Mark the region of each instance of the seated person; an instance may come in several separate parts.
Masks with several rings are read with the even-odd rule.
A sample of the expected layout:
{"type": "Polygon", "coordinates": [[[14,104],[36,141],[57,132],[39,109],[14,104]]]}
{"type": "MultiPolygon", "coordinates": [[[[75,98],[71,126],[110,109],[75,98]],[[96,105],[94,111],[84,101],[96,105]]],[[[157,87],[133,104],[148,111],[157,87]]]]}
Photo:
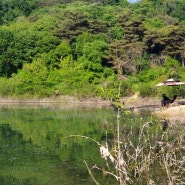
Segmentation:
{"type": "Polygon", "coordinates": [[[176,100],[177,96],[178,95],[174,95],[173,99],[171,100],[168,96],[167,98],[166,94],[163,94],[162,96],[163,98],[161,102],[161,104],[163,107],[168,106],[170,105],[168,104],[171,104],[176,100]]]}

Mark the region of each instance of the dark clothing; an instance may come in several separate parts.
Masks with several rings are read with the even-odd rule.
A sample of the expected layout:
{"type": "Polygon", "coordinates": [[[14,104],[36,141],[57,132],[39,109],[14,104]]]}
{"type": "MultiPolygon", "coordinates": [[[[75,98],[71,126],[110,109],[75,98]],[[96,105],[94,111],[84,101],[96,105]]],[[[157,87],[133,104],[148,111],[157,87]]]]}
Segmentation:
{"type": "Polygon", "coordinates": [[[174,102],[177,97],[177,95],[174,95],[174,98],[172,100],[164,94],[162,96],[163,98],[161,102],[161,104],[163,107],[167,106],[172,103],[174,102]]]}
{"type": "Polygon", "coordinates": [[[163,101],[169,101],[171,99],[164,94],[162,95],[163,97],[163,101]]]}

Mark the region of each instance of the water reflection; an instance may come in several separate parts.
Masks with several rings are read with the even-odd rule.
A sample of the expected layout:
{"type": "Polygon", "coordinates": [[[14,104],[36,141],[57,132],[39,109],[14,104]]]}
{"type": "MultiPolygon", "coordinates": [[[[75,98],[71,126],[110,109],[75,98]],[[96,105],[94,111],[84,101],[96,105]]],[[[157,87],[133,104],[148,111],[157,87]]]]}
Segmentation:
{"type": "MultiPolygon", "coordinates": [[[[9,184],[22,185],[52,185],[66,184],[75,185],[94,184],[88,174],[85,166],[83,160],[87,160],[90,166],[96,163],[100,165],[105,165],[99,154],[99,150],[96,144],[81,138],[68,138],[68,136],[73,134],[86,135],[100,141],[107,131],[108,127],[108,133],[111,134],[114,128],[113,124],[114,114],[113,110],[106,110],[100,109],[94,110],[84,109],[66,110],[35,107],[19,107],[14,106],[13,108],[5,107],[0,109],[0,181],[2,185],[9,184]]],[[[104,180],[98,173],[97,176],[100,176],[100,181],[104,180]]]]}
{"type": "MultiPolygon", "coordinates": [[[[28,106],[24,104],[14,105],[12,106],[4,106],[0,108],[0,184],[5,185],[9,184],[22,185],[62,185],[66,184],[71,185],[89,185],[94,184],[87,171],[87,169],[83,161],[87,161],[88,165],[92,166],[96,164],[101,167],[105,167],[106,165],[105,161],[101,158],[97,144],[90,140],[79,137],[70,137],[68,136],[75,135],[87,136],[100,142],[103,141],[111,141],[115,137],[116,123],[116,113],[113,109],[82,107],[76,107],[73,109],[67,109],[60,105],[54,106],[36,106],[34,103],[28,106]]],[[[121,137],[126,141],[129,134],[132,127],[132,134],[133,144],[137,143],[140,126],[149,121],[155,122],[155,119],[151,115],[152,109],[136,109],[129,113],[124,111],[121,116],[122,118],[120,128],[121,137]]],[[[115,180],[109,176],[102,176],[102,173],[96,172],[96,179],[102,184],[112,185],[116,184],[115,180]]],[[[150,131],[156,139],[159,136],[155,133],[155,129],[158,125],[154,123],[149,128],[147,132],[150,131]]],[[[156,174],[161,173],[159,170],[154,170],[156,174]]]]}

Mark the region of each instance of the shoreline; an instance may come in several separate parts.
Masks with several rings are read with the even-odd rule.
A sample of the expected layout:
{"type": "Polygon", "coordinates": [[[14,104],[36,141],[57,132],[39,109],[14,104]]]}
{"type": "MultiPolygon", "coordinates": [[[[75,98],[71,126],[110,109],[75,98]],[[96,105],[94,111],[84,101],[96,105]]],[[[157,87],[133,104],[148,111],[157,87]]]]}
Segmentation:
{"type": "MultiPolygon", "coordinates": [[[[117,110],[115,106],[114,107],[114,102],[110,100],[106,100],[98,97],[82,98],[77,98],[72,96],[68,96],[66,95],[64,96],[55,96],[44,98],[21,99],[17,98],[4,97],[0,97],[0,106],[1,108],[12,107],[12,108],[19,107],[24,107],[39,108],[37,107],[44,108],[51,108],[53,109],[58,108],[64,110],[70,109],[85,108],[89,109],[104,108],[111,108],[115,110],[117,110]]],[[[159,100],[155,98],[151,98],[151,97],[147,98],[137,97],[132,96],[130,97],[122,97],[120,101],[124,104],[120,105],[122,106],[124,110],[128,110],[136,112],[141,108],[148,109],[152,108],[153,109],[156,107],[160,107],[159,100]]]]}
{"type": "MultiPolygon", "coordinates": [[[[59,103],[64,104],[83,105],[87,105],[89,104],[94,105],[111,106],[112,103],[114,103],[110,100],[103,99],[98,97],[84,98],[78,98],[71,96],[58,96],[56,97],[40,98],[24,99],[4,97],[0,97],[0,102],[1,106],[3,104],[35,104],[55,104],[59,103]]],[[[133,98],[133,96],[131,97],[122,97],[121,100],[122,104],[123,102],[123,107],[128,108],[132,107],[133,108],[143,107],[154,106],[160,106],[159,102],[161,101],[155,98],[143,98],[141,97],[133,98]]]]}
{"type": "MultiPolygon", "coordinates": [[[[114,103],[110,100],[107,100],[96,97],[86,98],[78,98],[70,96],[59,96],[55,97],[51,97],[38,99],[38,98],[29,99],[7,98],[0,97],[0,107],[12,107],[10,106],[16,107],[21,105],[22,106],[27,106],[34,107],[35,105],[41,107],[51,107],[55,108],[55,107],[64,109],[81,108],[108,108],[112,107],[112,103],[114,103]]],[[[156,110],[154,110],[153,115],[155,115],[161,118],[162,119],[167,119],[174,123],[179,121],[185,123],[185,116],[183,116],[185,113],[185,105],[180,105],[177,103],[175,103],[171,106],[165,109],[161,108],[160,100],[158,98],[154,98],[148,97],[149,98],[136,97],[133,96],[129,97],[123,97],[121,98],[121,102],[123,102],[123,106],[125,110],[132,110],[140,108],[156,108],[156,110]]]]}
{"type": "Polygon", "coordinates": [[[39,98],[26,99],[12,98],[4,98],[0,97],[0,107],[11,106],[28,106],[32,107],[36,105],[36,106],[43,107],[59,107],[64,109],[82,107],[93,108],[98,107],[96,108],[101,108],[107,106],[111,106],[111,105],[110,101],[106,100],[103,100],[99,98],[77,98],[70,96],[56,96],[58,97],[39,98]]]}

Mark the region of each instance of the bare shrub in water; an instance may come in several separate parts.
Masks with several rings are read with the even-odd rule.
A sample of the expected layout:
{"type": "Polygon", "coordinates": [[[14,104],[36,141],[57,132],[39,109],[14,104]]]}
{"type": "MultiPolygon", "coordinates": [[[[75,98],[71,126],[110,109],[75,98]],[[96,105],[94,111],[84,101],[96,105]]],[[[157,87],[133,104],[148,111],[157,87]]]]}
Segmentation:
{"type": "MultiPolygon", "coordinates": [[[[129,132],[125,133],[120,129],[121,121],[122,104],[119,102],[117,102],[117,129],[115,134],[116,136],[112,145],[110,147],[107,141],[104,145],[98,143],[100,150],[101,157],[106,161],[107,165],[107,169],[104,169],[95,165],[90,168],[85,161],[89,172],[96,185],[100,185],[99,184],[93,175],[92,169],[96,169],[101,170],[105,174],[113,175],[120,185],[133,184],[144,184],[153,185],[158,184],[179,185],[185,184],[185,158],[184,154],[185,150],[185,134],[181,131],[175,139],[173,133],[171,134],[168,130],[164,132],[160,126],[160,130],[156,129],[156,133],[151,133],[150,129],[153,123],[149,122],[143,124],[139,130],[138,139],[134,133],[132,127],[129,132]],[[109,166],[113,166],[113,169],[110,170],[109,166]]],[[[119,88],[120,91],[120,85],[119,88]]]]}
{"type": "MultiPolygon", "coordinates": [[[[93,169],[101,170],[104,174],[111,175],[117,180],[120,185],[131,184],[148,184],[152,185],[156,184],[180,185],[185,184],[185,158],[184,154],[185,150],[184,143],[185,135],[181,134],[181,135],[168,141],[165,137],[169,137],[170,133],[163,132],[159,138],[160,133],[156,133],[152,137],[149,131],[151,127],[151,123],[147,122],[139,129],[139,133],[138,138],[133,141],[134,133],[132,129],[126,134],[120,134],[121,132],[117,132],[117,139],[112,146],[109,146],[107,141],[104,145],[99,144],[100,152],[102,158],[106,161],[107,165],[107,169],[104,169],[95,165],[90,168],[85,161],[89,172],[95,183],[99,185],[92,173],[93,169]],[[113,169],[109,170],[108,166],[113,166],[113,169]]],[[[118,115],[118,123],[120,118],[118,115]]]]}
{"type": "Polygon", "coordinates": [[[167,176],[167,180],[169,185],[180,185],[185,184],[185,154],[184,156],[185,150],[185,134],[180,134],[171,144],[167,143],[164,145],[163,143],[162,145],[159,156],[160,165],[164,168],[167,176]]]}
{"type": "MultiPolygon", "coordinates": [[[[142,125],[139,131],[138,137],[134,132],[132,128],[126,132],[120,129],[121,123],[121,114],[123,111],[122,104],[119,98],[114,105],[116,105],[117,110],[116,131],[115,138],[111,146],[107,141],[103,144],[96,141],[91,138],[87,138],[97,143],[99,147],[101,156],[106,162],[107,166],[107,169],[105,169],[96,165],[89,167],[86,161],[84,161],[87,167],[89,173],[91,177],[96,185],[101,185],[96,179],[96,177],[93,173],[94,169],[100,170],[105,174],[113,176],[120,185],[135,184],[160,185],[158,184],[179,185],[185,184],[185,158],[184,154],[185,150],[185,134],[182,132],[179,133],[177,137],[171,136],[170,130],[164,131],[156,129],[156,133],[149,132],[152,126],[152,122],[148,122],[142,125]]],[[[118,92],[117,96],[120,97],[121,83],[120,83],[118,88],[118,92]]]]}

